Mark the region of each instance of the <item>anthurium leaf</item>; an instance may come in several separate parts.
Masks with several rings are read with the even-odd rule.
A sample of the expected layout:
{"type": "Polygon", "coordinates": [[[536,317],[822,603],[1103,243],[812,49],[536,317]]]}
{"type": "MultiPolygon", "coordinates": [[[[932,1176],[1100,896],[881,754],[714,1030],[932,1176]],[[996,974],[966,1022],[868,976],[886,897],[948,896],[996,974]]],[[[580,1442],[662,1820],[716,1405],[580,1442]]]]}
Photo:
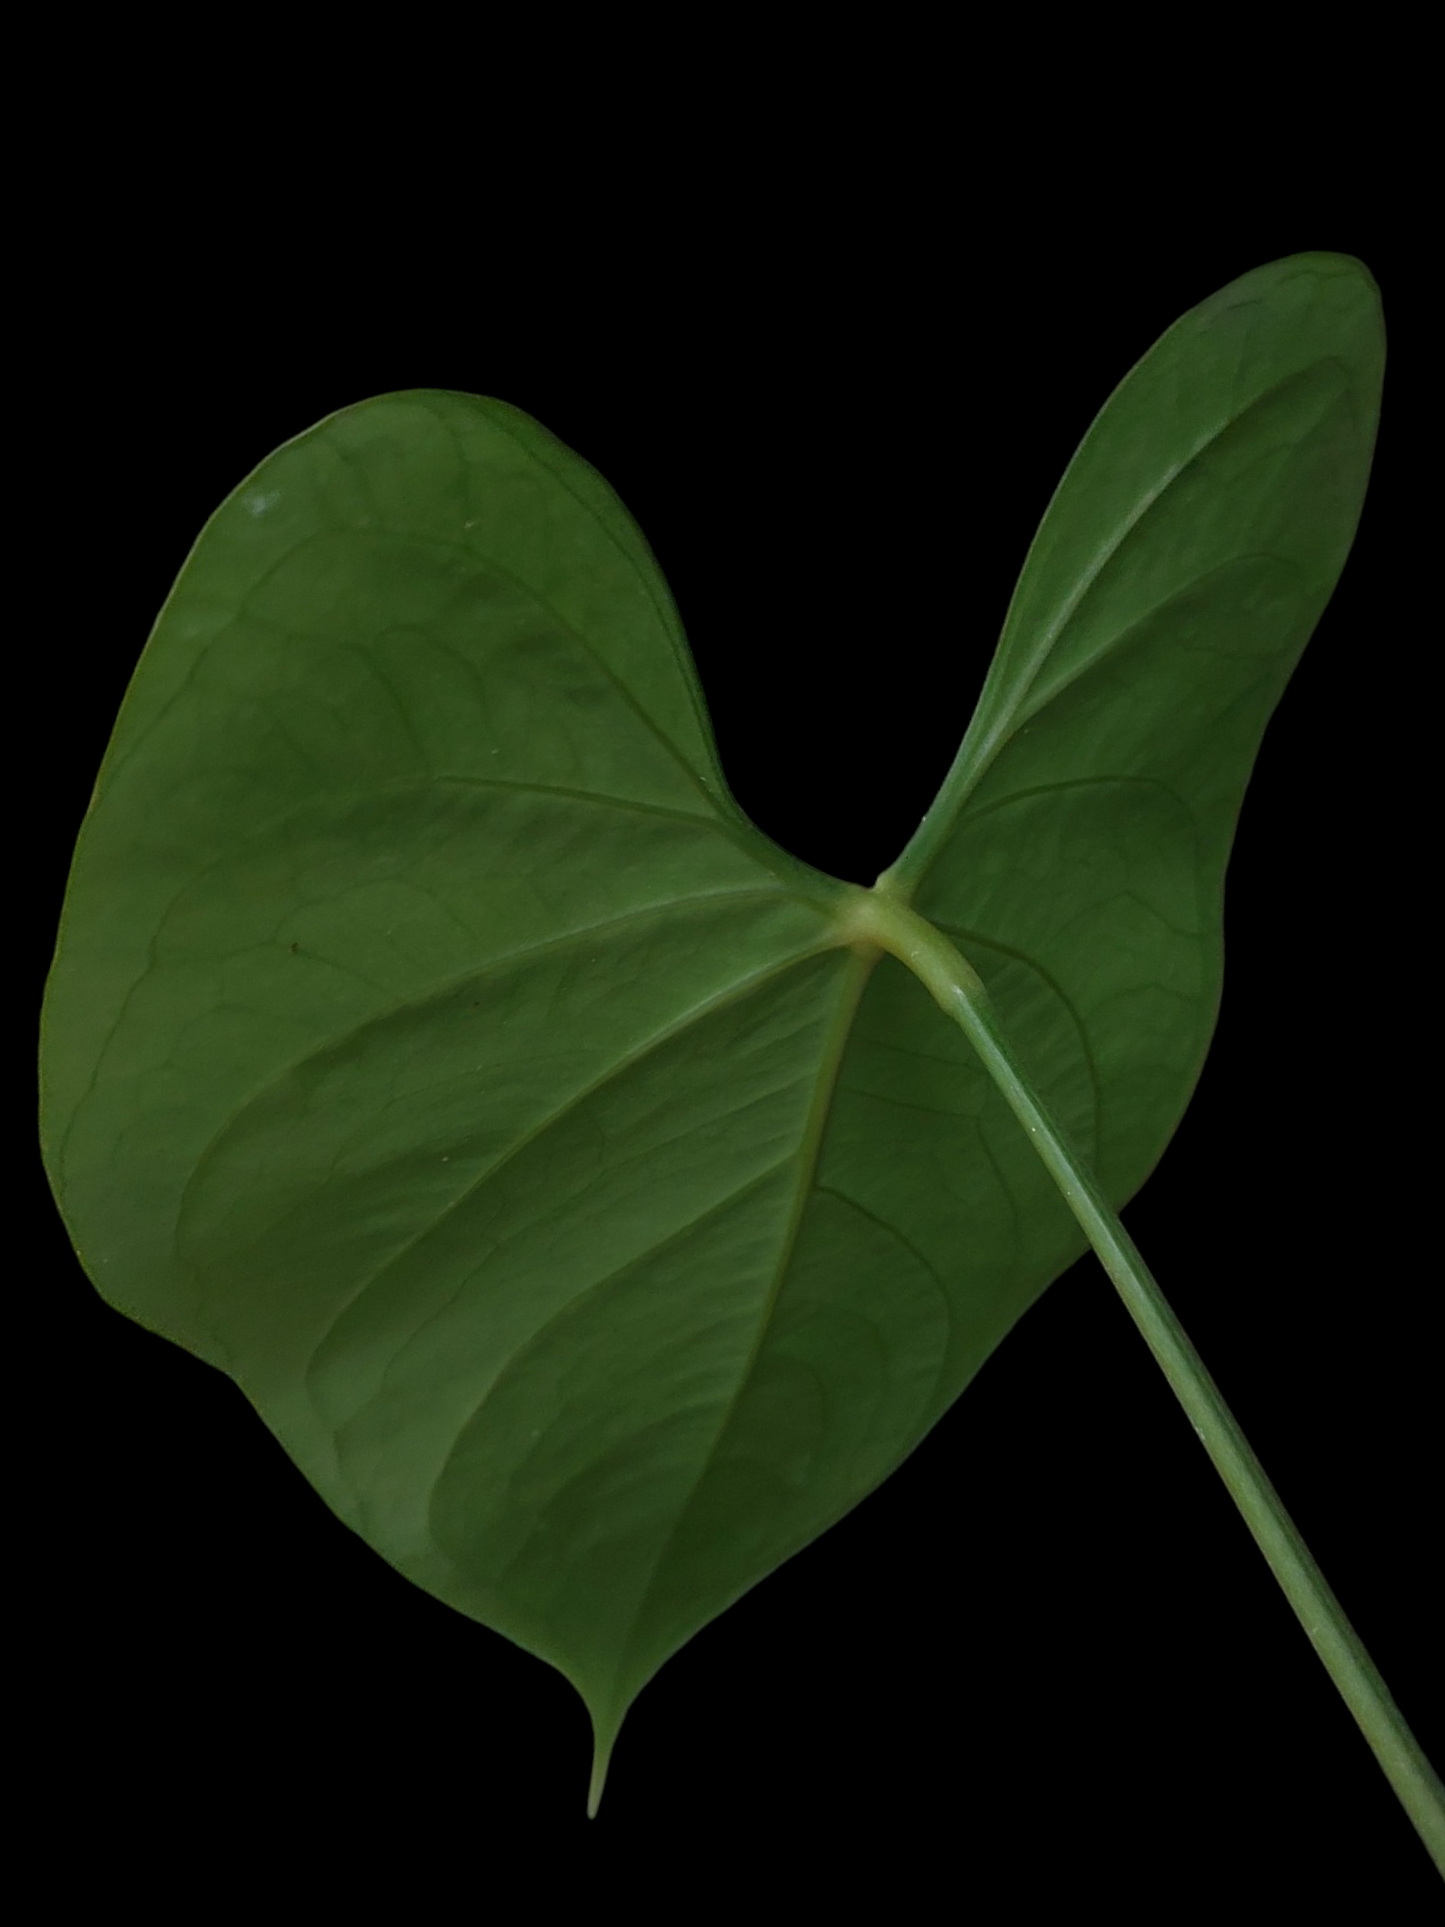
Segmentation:
{"type": "MultiPolygon", "coordinates": [[[[927,1431],[1026,1307],[1082,1248],[1074,1222],[969,1048],[908,973],[859,936],[858,891],[800,864],[756,831],[729,796],[671,596],[636,526],[599,476],[534,422],[499,402],[430,391],[361,403],[279,450],[214,515],[181,573],[131,684],[78,845],[43,1022],[43,1132],[49,1174],[80,1256],[107,1299],[232,1373],[326,1501],[400,1571],[560,1667],[589,1703],[603,1765],[628,1703],[681,1642],[875,1487],[927,1431]]],[[[1083,443],[1034,542],[977,715],[935,806],[879,890],[944,926],[970,957],[1043,1091],[1122,1203],[1160,1156],[1198,1074],[1218,1003],[1223,864],[1262,728],[1345,560],[1368,474],[1383,349],[1375,289],[1358,262],[1305,255],[1250,274],[1181,320],[1122,384],[1083,443]]]]}

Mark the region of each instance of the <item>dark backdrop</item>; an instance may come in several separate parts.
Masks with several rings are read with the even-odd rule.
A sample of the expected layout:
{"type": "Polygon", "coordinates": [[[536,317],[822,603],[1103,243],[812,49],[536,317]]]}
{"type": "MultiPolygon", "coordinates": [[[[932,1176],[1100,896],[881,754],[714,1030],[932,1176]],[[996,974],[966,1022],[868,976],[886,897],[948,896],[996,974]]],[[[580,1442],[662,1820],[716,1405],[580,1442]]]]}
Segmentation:
{"type": "MultiPolygon", "coordinates": [[[[1310,193],[1199,195],[1163,224],[1120,197],[999,216],[966,181],[929,208],[805,204],[761,222],[727,202],[611,240],[574,209],[564,230],[513,253],[462,208],[434,227],[251,204],[236,172],[230,205],[197,230],[102,194],[76,235],[87,328],[60,389],[56,511],[88,538],[55,572],[61,620],[40,647],[46,798],[38,817],[37,978],[47,962],[67,857],[119,699],[154,614],[206,514],[274,445],[363,396],[414,385],[493,393],[528,410],[600,468],[643,525],[681,604],[737,796],[767,831],[814,863],[865,883],[899,850],[955,750],[1030,533],[1073,446],[1116,380],[1182,310],[1253,265],[1310,246],[1359,253],[1383,285],[1393,353],[1376,477],[1347,574],[1267,737],[1229,879],[1224,1013],[1194,1106],[1127,1221],[1410,1717],[1439,1750],[1437,1368],[1426,1169],[1407,1105],[1435,1033],[1408,760],[1425,752],[1416,681],[1425,566],[1405,530],[1427,406],[1426,315],[1411,249],[1343,168],[1310,193]]],[[[108,1310],[84,1279],[39,1182],[37,1385],[41,1648],[62,1742],[48,1766],[82,1825],[107,1830],[120,1883],[148,1880],[182,1836],[221,1865],[427,1867],[443,1887],[526,1846],[530,1867],[649,1881],[662,1840],[708,1883],[768,1869],[780,1892],[889,1875],[1015,1896],[1115,1896],[1149,1917],[1162,1870],[1191,1899],[1388,1896],[1403,1920],[1430,1888],[1424,1855],[1101,1272],[1086,1261],[1053,1287],[911,1461],[860,1509],[692,1641],[629,1715],[600,1822],[582,1820],[589,1743],[582,1708],[558,1675],[403,1582],[329,1515],[227,1380],[108,1310]]]]}

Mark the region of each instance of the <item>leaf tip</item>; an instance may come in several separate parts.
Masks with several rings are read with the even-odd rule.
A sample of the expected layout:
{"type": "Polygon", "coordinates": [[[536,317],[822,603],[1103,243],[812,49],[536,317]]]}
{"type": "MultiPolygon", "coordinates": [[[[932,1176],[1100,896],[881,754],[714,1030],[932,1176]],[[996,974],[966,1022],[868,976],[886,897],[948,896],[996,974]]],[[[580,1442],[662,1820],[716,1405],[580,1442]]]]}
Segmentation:
{"type": "Polygon", "coordinates": [[[592,1764],[587,1803],[588,1820],[597,1818],[608,1775],[612,1756],[618,1735],[625,1719],[630,1701],[622,1700],[620,1708],[615,1688],[604,1684],[595,1699],[579,1686],[589,1716],[593,1738],[592,1764]]]}
{"type": "Polygon", "coordinates": [[[595,1738],[592,1768],[587,1803],[587,1817],[591,1820],[597,1817],[609,1767],[612,1742],[611,1738],[604,1740],[599,1732],[595,1738]]]}

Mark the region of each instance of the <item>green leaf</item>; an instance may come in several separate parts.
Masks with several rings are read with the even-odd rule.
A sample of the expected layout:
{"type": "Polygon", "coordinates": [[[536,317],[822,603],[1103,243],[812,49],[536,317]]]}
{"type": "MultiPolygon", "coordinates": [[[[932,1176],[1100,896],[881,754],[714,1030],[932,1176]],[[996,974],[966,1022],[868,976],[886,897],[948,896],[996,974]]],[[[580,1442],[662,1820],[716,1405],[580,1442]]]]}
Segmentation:
{"type": "MultiPolygon", "coordinates": [[[[271,456],[213,516],[181,574],[131,684],[79,842],[43,1022],[43,1133],[49,1174],[82,1260],[108,1300],[232,1373],[332,1509],[418,1584],[557,1665],[586,1698],[602,1770],[630,1699],[682,1641],[876,1486],[922,1438],[1029,1304],[1083,1249],[1078,1229],[979,1063],[913,977],[868,942],[869,896],[787,856],[730,799],[671,596],[637,529],[600,477],[536,423],[498,401],[420,392],[349,408],[271,456]]],[[[1183,1114],[1219,1000],[1221,878],[1260,734],[1345,560],[1369,472],[1383,348],[1376,291],[1358,262],[1313,254],[1259,269],[1183,317],[1123,383],[1088,434],[1034,541],[978,711],[935,806],[880,888],[948,931],[979,972],[1016,1047],[1118,1205],[1143,1182],[1183,1114]]]]}

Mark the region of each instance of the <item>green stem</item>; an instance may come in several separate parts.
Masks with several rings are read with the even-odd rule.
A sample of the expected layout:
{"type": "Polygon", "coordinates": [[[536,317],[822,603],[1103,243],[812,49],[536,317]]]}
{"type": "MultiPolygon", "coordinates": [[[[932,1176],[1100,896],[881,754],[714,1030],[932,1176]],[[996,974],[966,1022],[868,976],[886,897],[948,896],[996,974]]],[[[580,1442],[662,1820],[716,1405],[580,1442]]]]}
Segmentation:
{"type": "Polygon", "coordinates": [[[1445,1791],[1220,1394],[1097,1181],[1032,1087],[995,1019],[979,978],[945,936],[885,889],[864,893],[850,907],[847,933],[853,942],[889,950],[914,971],[947,1014],[961,1026],[1028,1135],[1112,1279],[1310,1639],[1442,1875],[1445,1871],[1445,1791]]]}

